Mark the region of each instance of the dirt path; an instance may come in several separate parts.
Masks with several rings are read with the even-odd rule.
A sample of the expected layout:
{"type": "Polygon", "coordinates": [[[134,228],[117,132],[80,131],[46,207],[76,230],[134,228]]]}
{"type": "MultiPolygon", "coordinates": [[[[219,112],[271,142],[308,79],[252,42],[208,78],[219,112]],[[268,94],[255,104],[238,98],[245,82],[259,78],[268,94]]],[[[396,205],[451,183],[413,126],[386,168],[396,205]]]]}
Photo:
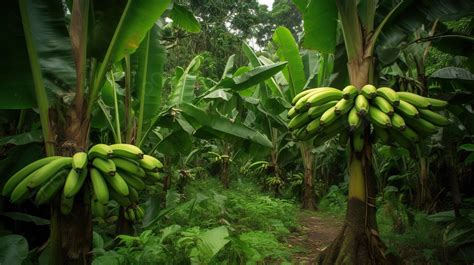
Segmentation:
{"type": "Polygon", "coordinates": [[[318,255],[325,249],[327,248],[337,235],[343,222],[344,221],[340,218],[318,214],[317,212],[309,212],[305,211],[300,214],[299,218],[300,228],[289,237],[288,240],[289,247],[294,250],[293,261],[296,264],[314,264],[318,255]]]}

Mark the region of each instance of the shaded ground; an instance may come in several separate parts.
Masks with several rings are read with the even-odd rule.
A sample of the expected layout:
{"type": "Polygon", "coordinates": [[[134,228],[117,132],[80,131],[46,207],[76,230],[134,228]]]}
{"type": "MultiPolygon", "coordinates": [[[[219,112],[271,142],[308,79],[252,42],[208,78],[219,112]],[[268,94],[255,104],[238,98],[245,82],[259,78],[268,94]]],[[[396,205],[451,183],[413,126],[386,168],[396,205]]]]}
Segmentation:
{"type": "Polygon", "coordinates": [[[288,238],[288,242],[289,248],[294,250],[293,261],[296,264],[314,264],[315,261],[318,255],[327,248],[337,235],[343,223],[343,219],[337,217],[318,214],[317,212],[311,212],[305,211],[300,214],[299,218],[300,228],[288,238]]]}

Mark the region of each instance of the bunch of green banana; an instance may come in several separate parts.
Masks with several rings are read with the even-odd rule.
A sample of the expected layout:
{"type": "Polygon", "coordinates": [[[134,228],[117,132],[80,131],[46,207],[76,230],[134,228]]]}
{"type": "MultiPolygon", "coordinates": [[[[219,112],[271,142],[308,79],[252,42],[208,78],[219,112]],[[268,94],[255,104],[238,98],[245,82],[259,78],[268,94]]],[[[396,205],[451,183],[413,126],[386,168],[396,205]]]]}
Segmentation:
{"type": "Polygon", "coordinates": [[[327,87],[308,89],[296,95],[292,102],[294,106],[288,112],[289,121],[288,126],[296,138],[303,141],[315,138],[314,144],[321,144],[340,133],[339,142],[344,147],[348,140],[352,138],[352,147],[357,151],[363,150],[364,142],[364,133],[370,132],[376,138],[387,144],[397,144],[405,147],[409,144],[417,143],[421,137],[425,137],[437,132],[437,126],[447,126],[450,122],[446,117],[436,112],[445,109],[448,103],[445,101],[423,97],[419,95],[407,92],[398,92],[388,87],[377,88],[372,85],[366,85],[359,90],[354,86],[350,85],[341,90],[327,87]],[[373,130],[364,130],[371,125],[373,130]]]}
{"type": "Polygon", "coordinates": [[[132,205],[124,209],[124,215],[125,219],[130,221],[131,222],[140,222],[143,220],[144,214],[144,210],[139,205],[135,204],[132,205]]]}
{"type": "Polygon", "coordinates": [[[57,194],[61,193],[61,211],[67,215],[72,209],[75,195],[81,190],[88,178],[91,184],[93,197],[93,209],[95,213],[105,213],[103,208],[111,198],[123,206],[128,206],[138,201],[138,191],[146,188],[144,180],[147,176],[160,181],[159,171],[163,168],[163,164],[156,158],[144,154],[138,147],[128,144],[116,144],[112,145],[96,144],[90,148],[88,152],[79,152],[70,157],[55,156],[43,158],[28,165],[12,176],[5,184],[2,195],[9,196],[12,203],[19,203],[36,194],[34,200],[37,205],[45,204],[53,199],[57,194]]]}

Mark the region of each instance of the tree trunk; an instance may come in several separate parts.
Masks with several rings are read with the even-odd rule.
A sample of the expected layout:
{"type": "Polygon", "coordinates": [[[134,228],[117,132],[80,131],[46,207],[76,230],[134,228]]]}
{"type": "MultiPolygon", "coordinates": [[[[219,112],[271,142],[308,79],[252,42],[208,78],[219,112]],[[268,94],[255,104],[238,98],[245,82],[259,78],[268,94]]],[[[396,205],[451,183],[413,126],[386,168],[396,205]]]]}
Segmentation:
{"type": "Polygon", "coordinates": [[[417,208],[421,210],[429,211],[432,205],[432,197],[428,175],[429,171],[428,159],[420,154],[419,163],[420,168],[419,175],[419,179],[417,195],[416,204],[417,202],[417,208]]]}
{"type": "Polygon", "coordinates": [[[316,197],[314,189],[313,172],[314,155],[311,152],[312,144],[306,143],[307,142],[300,144],[300,150],[302,155],[304,168],[304,173],[303,194],[302,209],[311,210],[316,210],[316,197]]]}
{"type": "Polygon", "coordinates": [[[220,174],[221,182],[224,186],[224,188],[228,189],[230,185],[229,168],[229,157],[223,157],[220,163],[221,171],[220,169],[220,174]]]}
{"type": "MultiPolygon", "coordinates": [[[[89,191],[89,185],[87,181],[84,186],[75,198],[73,207],[69,215],[63,215],[60,211],[60,203],[58,198],[53,202],[51,212],[51,234],[50,238],[51,256],[51,264],[90,264],[91,262],[92,222],[89,191]]],[[[89,121],[85,119],[72,108],[68,114],[68,118],[64,126],[55,128],[58,136],[57,142],[62,143],[56,147],[56,153],[65,156],[72,156],[74,153],[87,150],[88,139],[89,121]]]]}

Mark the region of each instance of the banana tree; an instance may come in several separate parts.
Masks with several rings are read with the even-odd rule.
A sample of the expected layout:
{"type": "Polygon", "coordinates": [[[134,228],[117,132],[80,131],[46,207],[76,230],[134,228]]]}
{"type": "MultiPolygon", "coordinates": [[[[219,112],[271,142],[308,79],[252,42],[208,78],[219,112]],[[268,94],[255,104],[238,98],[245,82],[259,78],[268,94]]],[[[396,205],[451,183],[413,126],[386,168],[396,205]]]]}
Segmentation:
{"type": "MultiPolygon", "coordinates": [[[[2,18],[11,19],[10,33],[16,37],[14,42],[2,42],[5,50],[15,58],[15,72],[5,71],[8,82],[6,88],[2,90],[2,98],[16,90],[12,102],[4,101],[0,102],[1,109],[19,109],[38,108],[47,156],[56,155],[70,156],[79,151],[87,150],[90,142],[91,123],[100,106],[102,89],[106,83],[106,76],[112,65],[124,61],[125,69],[129,70],[129,56],[135,52],[145,38],[149,39],[151,29],[156,21],[167,9],[172,1],[123,1],[119,2],[105,1],[92,5],[91,1],[85,0],[70,1],[66,3],[55,1],[22,1],[8,3],[9,7],[2,9],[2,18]]],[[[91,209],[86,186],[76,198],[72,212],[68,215],[60,214],[58,197],[51,206],[50,264],[87,264],[91,262],[90,252],[92,237],[91,209]]],[[[115,131],[115,142],[121,143],[121,133],[119,124],[117,103],[115,105],[116,122],[115,131]]],[[[130,93],[130,72],[126,71],[127,82],[126,89],[130,93]]],[[[143,118],[139,118],[139,125],[143,123],[143,118]]],[[[141,107],[140,116],[145,111],[141,107]]],[[[117,98],[114,91],[115,103],[117,98]]]]}
{"type": "MultiPolygon", "coordinates": [[[[416,142],[418,138],[417,133],[422,133],[419,126],[416,133],[411,129],[405,130],[408,126],[402,126],[397,113],[402,111],[407,116],[418,117],[417,108],[408,111],[406,101],[409,101],[422,109],[440,104],[446,106],[446,102],[434,101],[412,94],[397,93],[388,87],[376,89],[372,84],[376,83],[374,50],[378,39],[387,22],[394,20],[394,16],[398,18],[415,13],[420,16],[422,22],[440,18],[432,15],[439,15],[440,7],[423,3],[390,3],[378,4],[378,1],[340,1],[312,0],[308,1],[294,1],[303,14],[305,35],[303,45],[308,48],[316,49],[323,52],[335,52],[339,17],[348,60],[347,65],[351,85],[346,87],[342,91],[328,87],[327,92],[313,92],[301,93],[293,100],[296,105],[290,112],[294,117],[290,123],[295,127],[303,126],[297,133],[298,138],[307,139],[315,136],[320,141],[333,137],[340,131],[340,139],[349,140],[350,145],[349,170],[349,197],[345,224],[337,238],[320,258],[321,264],[383,264],[387,262],[384,253],[384,246],[378,235],[375,213],[375,182],[372,163],[372,138],[377,137],[386,142],[390,137],[401,145],[410,146],[408,138],[416,142]],[[320,118],[316,118],[308,124],[306,116],[315,117],[324,101],[338,99],[337,104],[323,112],[320,118]],[[334,122],[339,117],[346,117],[348,123],[342,122],[334,122]],[[397,132],[392,133],[393,129],[382,128],[399,128],[403,137],[397,132]],[[402,12],[413,9],[418,12],[402,12]],[[389,104],[381,103],[385,99],[389,104]],[[352,133],[347,133],[347,126],[352,133]],[[388,114],[397,118],[391,119],[388,114]],[[347,116],[340,115],[349,112],[347,116]],[[389,135],[384,133],[390,131],[389,135]]],[[[418,122],[410,122],[409,126],[418,126],[418,122]]],[[[436,116],[445,122],[447,118],[436,116]]],[[[431,133],[436,131],[433,126],[431,133]]]]}

